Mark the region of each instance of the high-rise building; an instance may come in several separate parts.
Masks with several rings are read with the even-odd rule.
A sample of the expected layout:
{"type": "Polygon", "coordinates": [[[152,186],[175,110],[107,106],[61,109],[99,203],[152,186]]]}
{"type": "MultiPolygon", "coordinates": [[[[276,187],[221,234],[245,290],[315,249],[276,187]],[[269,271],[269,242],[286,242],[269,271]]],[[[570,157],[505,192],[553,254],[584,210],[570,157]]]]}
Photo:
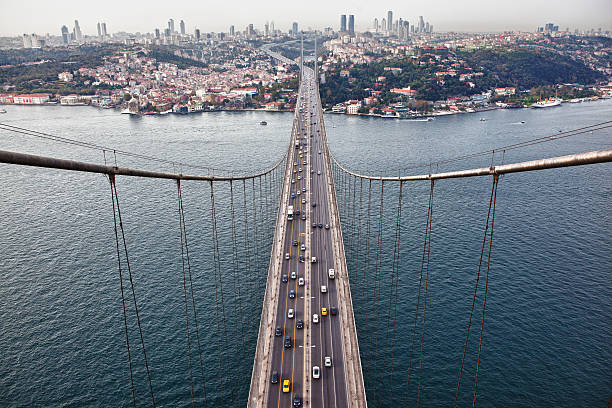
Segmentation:
{"type": "Polygon", "coordinates": [[[201,35],[200,30],[196,28],[194,33],[195,35],[196,42],[197,41],[199,41],[201,37],[201,35]]]}
{"type": "Polygon", "coordinates": [[[269,36],[270,32],[269,34],[269,24],[270,23],[266,22],[264,28],[264,32],[266,37],[269,36]]]}
{"type": "Polygon", "coordinates": [[[293,35],[296,35],[297,37],[298,31],[298,24],[297,22],[293,22],[292,27],[292,31],[293,35]]]}
{"type": "Polygon", "coordinates": [[[108,36],[107,27],[105,22],[104,21],[101,25],[102,35],[103,37],[107,37],[108,36]]]}
{"type": "Polygon", "coordinates": [[[62,41],[64,44],[68,44],[69,40],[69,31],[67,27],[68,26],[63,25],[61,28],[62,41]]]}
{"type": "Polygon", "coordinates": [[[168,24],[168,29],[169,29],[171,34],[175,32],[174,20],[173,19],[169,19],[168,24]]]}
{"type": "Polygon", "coordinates": [[[430,32],[430,24],[428,21],[425,25],[425,32],[428,33],[430,32]]]}
{"type": "Polygon", "coordinates": [[[23,34],[23,47],[26,48],[32,48],[32,38],[27,34],[23,34]]]}
{"type": "Polygon", "coordinates": [[[247,34],[250,36],[254,35],[254,31],[253,24],[249,24],[247,28],[247,34]]]}
{"type": "Polygon", "coordinates": [[[341,14],[340,25],[340,32],[345,32],[347,27],[347,21],[346,16],[344,13],[342,16],[341,14]]]}
{"type": "Polygon", "coordinates": [[[425,28],[425,24],[424,21],[423,16],[419,16],[418,32],[422,34],[425,28]]]}
{"type": "Polygon", "coordinates": [[[181,35],[185,35],[185,24],[183,20],[181,20],[179,26],[180,24],[180,31],[181,35]]]}
{"type": "Polygon", "coordinates": [[[75,20],[75,23],[73,31],[75,40],[78,42],[81,42],[82,40],[82,35],[81,30],[78,21],[79,20],[75,20]]]}
{"type": "Polygon", "coordinates": [[[372,28],[377,32],[378,32],[378,19],[376,18],[374,18],[373,24],[372,28]]]}
{"type": "Polygon", "coordinates": [[[399,19],[397,23],[397,27],[396,32],[399,38],[401,38],[400,30],[401,32],[403,29],[403,23],[404,23],[402,18],[399,18],[399,19]]]}
{"type": "Polygon", "coordinates": [[[384,31],[382,32],[386,31],[387,27],[387,23],[385,18],[382,18],[381,23],[381,29],[384,31]]]}
{"type": "Polygon", "coordinates": [[[433,27],[435,26],[431,25],[429,27],[429,33],[433,33],[434,29],[433,27]]]}
{"type": "Polygon", "coordinates": [[[160,30],[161,29],[157,28],[155,30],[155,37],[156,39],[160,39],[160,30]]]}
{"type": "Polygon", "coordinates": [[[99,21],[97,24],[97,29],[98,37],[101,37],[102,35],[101,29],[101,25],[99,21]]]}
{"type": "Polygon", "coordinates": [[[235,29],[234,25],[231,25],[229,29],[229,34],[232,38],[235,34],[235,29]]]}
{"type": "Polygon", "coordinates": [[[393,14],[391,10],[389,10],[387,14],[387,31],[390,32],[392,31],[393,14]]]}
{"type": "Polygon", "coordinates": [[[349,15],[348,26],[348,30],[350,34],[354,34],[354,15],[349,15]]]}
{"type": "Polygon", "coordinates": [[[271,21],[270,26],[270,30],[272,35],[274,35],[275,29],[274,23],[275,22],[271,21]]]}

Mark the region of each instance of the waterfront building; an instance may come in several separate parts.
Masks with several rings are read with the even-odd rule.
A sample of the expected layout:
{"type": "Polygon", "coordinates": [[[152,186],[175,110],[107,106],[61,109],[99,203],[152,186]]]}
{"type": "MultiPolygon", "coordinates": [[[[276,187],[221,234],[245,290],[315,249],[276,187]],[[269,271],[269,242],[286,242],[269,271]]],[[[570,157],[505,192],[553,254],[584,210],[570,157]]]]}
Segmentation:
{"type": "Polygon", "coordinates": [[[15,95],[13,99],[13,104],[37,105],[43,104],[47,102],[50,98],[50,94],[46,93],[35,93],[33,94],[27,94],[15,95]]]}
{"type": "Polygon", "coordinates": [[[354,34],[354,15],[349,15],[348,26],[348,30],[350,34],[354,34]]]}
{"type": "Polygon", "coordinates": [[[347,26],[347,22],[346,15],[344,14],[341,15],[340,24],[340,32],[346,32],[347,26]]]}

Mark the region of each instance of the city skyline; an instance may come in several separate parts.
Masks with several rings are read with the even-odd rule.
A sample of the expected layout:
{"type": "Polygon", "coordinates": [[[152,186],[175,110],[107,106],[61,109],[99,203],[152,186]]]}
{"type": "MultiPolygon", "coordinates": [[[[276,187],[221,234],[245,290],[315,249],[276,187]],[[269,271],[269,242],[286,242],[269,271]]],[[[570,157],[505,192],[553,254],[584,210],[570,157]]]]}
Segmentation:
{"type": "Polygon", "coordinates": [[[517,0],[511,3],[492,3],[475,0],[466,0],[462,3],[447,1],[435,6],[425,4],[410,8],[400,1],[390,1],[384,5],[367,3],[358,5],[348,2],[336,2],[333,6],[318,0],[309,3],[309,7],[296,8],[294,4],[276,4],[272,2],[258,2],[256,6],[249,2],[238,0],[236,6],[230,9],[197,3],[187,4],[178,10],[159,7],[144,7],[134,4],[108,0],[104,8],[92,9],[81,2],[70,0],[64,2],[61,9],[51,2],[32,0],[17,5],[7,0],[0,0],[0,8],[4,11],[0,16],[0,36],[19,36],[26,33],[61,35],[60,29],[62,25],[69,25],[75,20],[79,20],[83,35],[96,36],[98,22],[107,22],[110,32],[154,32],[156,28],[167,27],[168,19],[172,18],[177,24],[184,19],[186,33],[193,33],[196,28],[203,32],[227,32],[231,24],[241,28],[250,24],[262,31],[266,22],[274,21],[277,29],[288,31],[296,21],[301,29],[332,27],[339,30],[339,15],[354,15],[355,31],[365,31],[371,27],[373,19],[385,16],[389,10],[415,23],[421,14],[436,24],[436,31],[458,31],[491,32],[517,30],[524,31],[534,31],[540,26],[548,22],[556,22],[562,29],[566,27],[584,29],[596,28],[611,29],[612,25],[608,16],[612,15],[612,2],[605,0],[588,0],[579,3],[567,0],[529,2],[525,0],[517,0]],[[248,11],[236,16],[236,8],[248,11]]]}

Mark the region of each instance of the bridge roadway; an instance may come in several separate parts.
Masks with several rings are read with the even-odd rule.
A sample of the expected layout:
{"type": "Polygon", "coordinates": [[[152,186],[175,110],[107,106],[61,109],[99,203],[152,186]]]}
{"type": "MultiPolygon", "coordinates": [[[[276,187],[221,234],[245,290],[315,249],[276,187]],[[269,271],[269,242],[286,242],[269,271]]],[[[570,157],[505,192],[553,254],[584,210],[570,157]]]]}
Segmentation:
{"type": "Polygon", "coordinates": [[[312,69],[305,68],[298,96],[291,147],[279,213],[275,240],[268,279],[248,404],[249,407],[276,407],[305,406],[321,408],[366,407],[352,306],[336,206],[324,137],[324,130],[317,87],[312,69]],[[294,208],[294,220],[288,220],[287,210],[290,205],[294,208]],[[285,379],[290,381],[289,393],[282,390],[285,379]],[[316,366],[320,370],[320,378],[314,378],[312,369],[316,366]],[[335,269],[336,278],[330,278],[329,269],[335,269]],[[331,359],[331,366],[324,365],[327,356],[331,359]],[[278,375],[278,382],[272,383],[272,378],[278,375]],[[289,296],[293,290],[296,297],[289,296]],[[319,322],[315,324],[315,313],[319,322]]]}

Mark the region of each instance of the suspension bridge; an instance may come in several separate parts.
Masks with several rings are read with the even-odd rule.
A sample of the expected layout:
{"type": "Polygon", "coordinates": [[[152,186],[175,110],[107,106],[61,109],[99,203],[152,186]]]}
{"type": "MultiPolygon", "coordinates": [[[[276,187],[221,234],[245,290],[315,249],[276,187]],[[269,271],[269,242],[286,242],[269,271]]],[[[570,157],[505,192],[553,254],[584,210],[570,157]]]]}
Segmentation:
{"type": "Polygon", "coordinates": [[[221,405],[241,406],[256,407],[285,407],[294,406],[333,407],[402,406],[422,404],[424,337],[428,304],[432,220],[434,216],[434,187],[439,179],[487,177],[491,180],[474,284],[454,397],[454,405],[476,404],[483,339],[498,185],[502,176],[514,173],[611,162],[612,150],[602,150],[516,163],[503,163],[505,151],[609,128],[611,121],[468,156],[493,158],[489,167],[443,172],[432,171],[438,166],[466,159],[462,157],[424,165],[424,174],[409,175],[416,167],[401,169],[391,176],[360,173],[339,162],[329,149],[319,96],[316,68],[301,67],[301,79],[289,146],[284,156],[268,168],[255,173],[216,169],[127,152],[0,123],[0,130],[66,143],[102,152],[104,164],[68,160],[0,150],[0,163],[104,174],[108,178],[128,368],[133,406],[141,404],[161,405],[151,361],[138,298],[117,184],[122,177],[175,180],[185,334],[185,362],[189,374],[185,380],[192,405],[220,406],[208,397],[213,388],[223,395],[221,405]],[[398,308],[403,221],[403,203],[410,198],[405,189],[409,182],[427,183],[426,213],[417,284],[415,309],[410,312],[398,308]],[[193,285],[200,271],[192,264],[193,250],[182,196],[187,182],[204,182],[207,187],[210,238],[208,279],[213,281],[215,297],[208,310],[203,309],[193,285]],[[367,305],[358,309],[372,317],[381,301],[389,304],[379,317],[379,329],[365,339],[366,353],[360,348],[351,289],[358,282],[365,283],[360,296],[367,305]],[[218,356],[215,376],[203,353],[202,315],[214,313],[218,356]],[[249,369],[250,381],[233,388],[225,373],[229,370],[222,355],[224,350],[234,349],[243,365],[249,369]],[[167,167],[168,171],[120,167],[116,158],[133,157],[167,167]],[[397,320],[410,315],[413,330],[409,338],[398,338],[397,320]],[[410,356],[407,372],[395,373],[395,360],[399,348],[410,356]],[[386,232],[383,223],[385,205],[396,211],[394,227],[386,232]],[[248,308],[247,301],[261,304],[259,321],[248,308]],[[227,234],[232,242],[227,248],[219,245],[219,234],[227,234]],[[258,338],[254,349],[247,349],[244,339],[250,336],[258,338]],[[385,392],[394,389],[393,381],[401,382],[402,395],[385,392]],[[241,284],[241,271],[252,277],[252,284],[241,284]],[[385,287],[381,281],[385,267],[391,280],[385,287]],[[345,244],[356,268],[348,268],[345,244]],[[392,245],[391,257],[385,255],[384,245],[392,245]],[[492,161],[501,154],[501,165],[492,161]],[[233,277],[233,284],[227,285],[228,275],[233,277]],[[464,390],[468,375],[470,391],[464,390]],[[385,201],[391,194],[393,205],[385,201]]]}

